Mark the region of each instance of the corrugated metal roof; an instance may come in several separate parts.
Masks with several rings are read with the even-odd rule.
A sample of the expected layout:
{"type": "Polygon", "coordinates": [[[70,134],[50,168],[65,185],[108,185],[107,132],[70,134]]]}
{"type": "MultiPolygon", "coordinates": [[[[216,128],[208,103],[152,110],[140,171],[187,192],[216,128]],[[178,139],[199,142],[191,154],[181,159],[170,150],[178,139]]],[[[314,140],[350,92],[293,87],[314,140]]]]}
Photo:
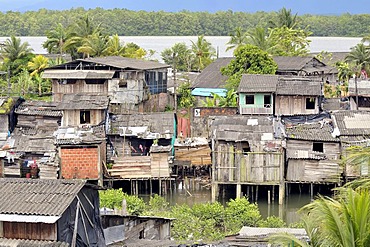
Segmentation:
{"type": "Polygon", "coordinates": [[[61,110],[75,110],[77,109],[88,110],[107,109],[108,107],[109,99],[107,95],[93,94],[85,94],[81,93],[79,94],[64,94],[62,100],[58,106],[57,108],[61,110]]]}
{"type": "Polygon", "coordinates": [[[370,112],[364,111],[339,111],[331,113],[334,117],[336,124],[339,129],[341,137],[342,136],[369,136],[370,134],[370,112]]]}
{"type": "Polygon", "coordinates": [[[116,71],[102,70],[45,70],[42,76],[42,78],[49,79],[111,79],[116,71]]]}
{"type": "Polygon", "coordinates": [[[228,77],[221,74],[221,68],[227,66],[233,58],[234,57],[221,57],[223,58],[219,58],[214,61],[203,70],[196,78],[193,85],[193,88],[224,88],[224,86],[228,77]]]}
{"type": "Polygon", "coordinates": [[[301,124],[291,125],[286,125],[286,138],[289,139],[293,139],[313,141],[339,142],[339,138],[336,138],[332,136],[333,128],[330,124],[319,121],[321,122],[301,124]]]}
{"type": "Polygon", "coordinates": [[[192,91],[192,95],[197,96],[209,97],[212,96],[212,93],[216,94],[220,96],[225,97],[226,95],[227,90],[226,89],[218,88],[194,88],[192,91]]]}
{"type": "Polygon", "coordinates": [[[131,69],[147,70],[153,69],[168,68],[172,66],[165,64],[154,61],[150,61],[146,60],[129,58],[125,57],[117,56],[112,56],[108,57],[98,57],[82,59],[78,59],[77,61],[90,62],[106,65],[107,65],[119,68],[126,69],[133,68],[131,69]]]}
{"type": "Polygon", "coordinates": [[[99,144],[103,142],[106,138],[105,137],[105,130],[104,125],[99,125],[95,126],[88,126],[87,128],[69,127],[59,127],[59,129],[55,132],[56,138],[56,144],[59,145],[70,145],[93,144],[99,144]]]}
{"type": "Polygon", "coordinates": [[[0,246],[5,247],[68,247],[69,245],[68,243],[62,242],[45,241],[37,240],[30,240],[18,239],[14,239],[0,238],[0,246]]]}
{"type": "Polygon", "coordinates": [[[111,56],[107,57],[97,57],[93,58],[79,59],[66,63],[59,65],[54,66],[50,68],[46,69],[44,73],[49,70],[67,70],[68,67],[68,71],[76,69],[89,70],[104,70],[111,69],[105,67],[113,67],[119,69],[127,69],[142,70],[165,69],[170,67],[169,65],[161,63],[154,61],[150,61],[139,59],[130,58],[118,56],[111,56]]]}
{"type": "Polygon", "coordinates": [[[54,102],[36,101],[25,101],[20,104],[15,110],[16,114],[29,115],[47,116],[56,117],[61,117],[62,115],[62,111],[58,110],[57,107],[58,103],[54,102]]]}
{"type": "Polygon", "coordinates": [[[111,116],[110,120],[110,127],[109,134],[118,135],[122,133],[121,131],[124,130],[122,127],[130,128],[131,127],[146,127],[147,131],[144,133],[140,133],[139,137],[144,138],[154,133],[158,133],[162,139],[163,138],[170,139],[174,133],[174,120],[175,122],[174,114],[169,112],[165,112],[163,113],[149,113],[129,115],[115,115],[111,116]]]}
{"type": "Polygon", "coordinates": [[[65,211],[75,198],[86,182],[82,180],[78,180],[32,179],[0,178],[0,214],[7,214],[30,215],[59,216],[65,211]]]}
{"type": "Polygon", "coordinates": [[[280,76],[277,85],[276,95],[296,95],[317,96],[322,95],[321,84],[322,83],[315,78],[305,77],[290,76],[292,77],[284,76],[280,76]]]}
{"type": "Polygon", "coordinates": [[[280,78],[276,75],[264,75],[248,74],[244,74],[241,79],[237,92],[242,93],[251,93],[268,92],[272,93],[276,91],[276,87],[278,82],[278,78],[280,78]]]}

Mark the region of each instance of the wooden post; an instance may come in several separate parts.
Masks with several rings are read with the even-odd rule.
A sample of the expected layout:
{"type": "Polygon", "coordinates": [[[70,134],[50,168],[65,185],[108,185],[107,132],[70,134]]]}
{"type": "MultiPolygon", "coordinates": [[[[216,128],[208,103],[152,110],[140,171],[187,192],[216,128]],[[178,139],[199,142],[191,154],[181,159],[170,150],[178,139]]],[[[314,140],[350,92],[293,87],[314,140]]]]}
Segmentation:
{"type": "Polygon", "coordinates": [[[138,195],[139,194],[138,185],[139,181],[137,179],[135,182],[135,194],[138,195]]]}
{"type": "Polygon", "coordinates": [[[284,203],[285,189],[285,185],[284,181],[282,181],[279,186],[279,205],[283,205],[284,203]]]}
{"type": "Polygon", "coordinates": [[[159,177],[159,195],[162,195],[162,181],[159,177]]]}
{"type": "Polygon", "coordinates": [[[216,202],[216,200],[218,196],[218,184],[216,183],[215,174],[215,165],[216,167],[215,161],[216,163],[215,156],[215,141],[213,137],[213,135],[211,140],[212,156],[212,162],[211,179],[211,202],[216,202]]]}
{"type": "Polygon", "coordinates": [[[275,194],[275,185],[273,185],[272,188],[272,201],[274,204],[275,194]]]}
{"type": "Polygon", "coordinates": [[[236,198],[241,198],[241,185],[239,182],[236,186],[236,198]]]}
{"type": "Polygon", "coordinates": [[[260,186],[256,185],[256,200],[255,200],[257,203],[258,199],[258,193],[259,187],[260,186]]]}
{"type": "Polygon", "coordinates": [[[269,206],[271,203],[271,192],[269,189],[267,192],[267,199],[269,206]]]}
{"type": "Polygon", "coordinates": [[[254,202],[255,200],[254,187],[254,185],[251,185],[251,194],[252,196],[251,201],[254,202]]]}
{"type": "Polygon", "coordinates": [[[313,195],[314,193],[313,188],[313,184],[311,181],[310,188],[310,193],[311,201],[313,201],[313,195]]]}
{"type": "Polygon", "coordinates": [[[250,199],[250,187],[251,186],[247,185],[247,197],[249,201],[250,199]]]}
{"type": "Polygon", "coordinates": [[[153,193],[152,186],[152,180],[150,177],[149,182],[150,187],[149,185],[150,189],[150,195],[151,197],[153,193]]]}
{"type": "Polygon", "coordinates": [[[216,202],[218,194],[218,184],[216,182],[212,182],[211,191],[211,200],[212,202],[216,202]]]}
{"type": "Polygon", "coordinates": [[[80,203],[81,202],[77,201],[77,206],[75,218],[74,227],[72,239],[71,247],[76,247],[77,232],[78,220],[79,213],[80,207],[80,203]]]}

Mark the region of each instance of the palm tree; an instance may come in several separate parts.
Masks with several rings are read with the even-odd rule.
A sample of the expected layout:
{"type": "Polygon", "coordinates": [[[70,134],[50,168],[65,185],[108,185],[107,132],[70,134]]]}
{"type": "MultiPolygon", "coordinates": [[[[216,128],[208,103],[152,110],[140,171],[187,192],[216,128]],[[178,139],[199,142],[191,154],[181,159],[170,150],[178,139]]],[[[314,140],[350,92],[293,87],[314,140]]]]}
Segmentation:
{"type": "Polygon", "coordinates": [[[86,14],[75,22],[73,25],[69,26],[68,35],[67,34],[68,37],[64,44],[63,49],[69,52],[72,56],[74,58],[75,58],[82,55],[80,54],[76,54],[79,47],[83,46],[87,41],[87,39],[91,38],[93,36],[101,36],[101,31],[100,24],[95,25],[95,24],[90,17],[86,14]]]}
{"type": "Polygon", "coordinates": [[[272,46],[272,44],[269,38],[269,36],[266,29],[262,27],[255,27],[257,28],[253,29],[247,33],[247,43],[252,45],[256,46],[262,50],[268,52],[269,50],[272,46]]]}
{"type": "Polygon", "coordinates": [[[362,43],[360,43],[353,47],[352,46],[350,53],[345,57],[345,61],[349,63],[353,63],[361,67],[361,69],[365,69],[370,63],[370,56],[369,47],[366,46],[362,43]]]}
{"type": "Polygon", "coordinates": [[[321,196],[313,202],[303,208],[312,225],[310,229],[306,228],[306,233],[313,233],[313,237],[311,237],[311,244],[304,243],[296,241],[294,237],[290,236],[276,236],[273,238],[275,242],[286,243],[290,243],[293,241],[297,244],[293,246],[316,246],[361,247],[370,246],[370,196],[368,188],[361,187],[361,189],[343,188],[338,189],[338,194],[336,198],[325,197],[321,196]]]}
{"type": "Polygon", "coordinates": [[[44,69],[48,67],[49,63],[47,58],[41,55],[39,55],[35,57],[30,61],[29,61],[27,66],[29,70],[31,70],[32,71],[30,75],[35,79],[38,85],[38,94],[41,95],[42,95],[42,85],[43,81],[41,77],[41,74],[44,69]]]}
{"type": "Polygon", "coordinates": [[[103,52],[105,55],[110,56],[123,56],[125,52],[125,48],[123,44],[121,42],[118,35],[116,34],[111,37],[110,37],[108,41],[105,49],[103,52]]]}
{"type": "Polygon", "coordinates": [[[230,50],[231,49],[236,49],[245,44],[246,44],[247,39],[247,35],[246,32],[243,31],[241,27],[238,27],[234,30],[236,31],[232,34],[230,34],[230,39],[227,43],[228,47],[227,46],[226,51],[230,50]]]}
{"type": "Polygon", "coordinates": [[[89,57],[91,56],[96,57],[103,56],[105,53],[107,46],[108,41],[108,37],[106,36],[104,37],[97,33],[93,33],[95,34],[90,35],[82,40],[82,44],[78,47],[77,52],[82,53],[84,58],[85,57],[89,57]]]}
{"type": "Polygon", "coordinates": [[[289,8],[289,10],[285,9],[287,8],[282,8],[277,12],[277,16],[276,20],[272,20],[268,23],[270,28],[276,28],[285,27],[294,29],[297,25],[298,24],[297,13],[294,16],[289,8]]]}
{"type": "Polygon", "coordinates": [[[11,36],[10,38],[6,39],[6,40],[0,51],[1,57],[4,59],[8,59],[8,61],[12,63],[13,62],[18,59],[21,59],[25,57],[30,54],[33,50],[33,49],[29,47],[29,43],[27,42],[22,43],[20,38],[16,38],[15,36],[11,36]]]}
{"type": "Polygon", "coordinates": [[[47,49],[48,53],[56,53],[62,55],[64,51],[64,45],[67,39],[67,32],[66,30],[61,23],[58,23],[56,27],[46,32],[47,40],[43,43],[43,47],[47,49]]]}
{"type": "Polygon", "coordinates": [[[211,45],[204,37],[203,35],[199,36],[196,42],[192,41],[191,40],[192,44],[191,48],[192,52],[195,56],[195,66],[197,67],[197,71],[199,72],[212,62],[212,59],[215,55],[215,50],[211,45]]]}
{"type": "Polygon", "coordinates": [[[45,57],[41,55],[38,55],[33,58],[32,59],[32,60],[28,62],[28,68],[32,71],[30,75],[33,76],[36,74],[40,74],[44,69],[48,67],[48,58],[45,57]]]}

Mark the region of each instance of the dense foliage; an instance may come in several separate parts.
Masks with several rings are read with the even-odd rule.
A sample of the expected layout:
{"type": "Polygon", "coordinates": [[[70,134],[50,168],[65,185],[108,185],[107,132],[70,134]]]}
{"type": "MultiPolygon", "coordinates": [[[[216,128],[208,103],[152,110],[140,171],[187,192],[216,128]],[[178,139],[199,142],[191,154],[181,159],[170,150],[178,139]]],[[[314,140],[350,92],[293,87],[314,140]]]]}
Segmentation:
{"type": "MultiPolygon", "coordinates": [[[[258,12],[254,13],[225,11],[220,11],[215,13],[182,11],[173,13],[161,11],[157,12],[137,11],[133,11],[125,9],[114,9],[106,10],[99,8],[86,10],[82,8],[76,8],[69,10],[60,11],[41,9],[38,11],[28,11],[23,13],[10,11],[5,13],[0,12],[0,21],[1,25],[0,36],[8,36],[12,35],[21,36],[44,36],[46,30],[50,30],[55,23],[61,23],[64,27],[74,23],[79,17],[88,13],[98,22],[102,23],[101,27],[111,34],[117,34],[123,36],[143,36],[148,35],[159,36],[163,35],[184,36],[196,36],[200,35],[213,36],[228,36],[230,32],[238,27],[248,31],[258,26],[269,26],[269,22],[278,14],[274,12],[258,12]]],[[[362,14],[352,15],[347,13],[338,16],[334,15],[299,15],[295,17],[299,22],[294,28],[303,28],[309,26],[310,30],[314,36],[349,36],[362,37],[369,34],[370,18],[370,14],[362,14]]]]}
{"type": "Polygon", "coordinates": [[[229,76],[226,87],[228,89],[233,89],[236,91],[239,85],[242,74],[275,74],[277,69],[277,65],[272,58],[268,53],[253,45],[247,44],[240,47],[234,51],[234,59],[225,67],[221,69],[222,74],[229,76]]]}
{"type": "Polygon", "coordinates": [[[125,198],[127,203],[127,210],[129,214],[137,214],[151,216],[174,218],[171,231],[172,237],[180,241],[198,241],[200,240],[207,241],[223,239],[227,235],[236,233],[244,226],[277,227],[284,227],[285,223],[279,218],[273,216],[263,220],[256,203],[250,203],[247,198],[233,199],[226,203],[226,207],[218,203],[202,203],[196,204],[191,207],[188,205],[176,205],[171,207],[167,201],[163,197],[156,195],[152,196],[146,205],[142,199],[135,196],[130,196],[124,193],[120,190],[108,190],[100,192],[100,201],[101,207],[116,208],[120,208],[122,204],[122,199],[125,198]]]}

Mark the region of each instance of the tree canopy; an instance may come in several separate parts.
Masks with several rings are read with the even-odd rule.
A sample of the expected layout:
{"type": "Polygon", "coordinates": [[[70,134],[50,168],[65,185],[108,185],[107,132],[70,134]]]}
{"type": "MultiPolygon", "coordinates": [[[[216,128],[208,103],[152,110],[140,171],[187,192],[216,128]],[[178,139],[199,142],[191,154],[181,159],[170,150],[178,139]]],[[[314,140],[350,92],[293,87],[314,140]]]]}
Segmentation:
{"type": "Polygon", "coordinates": [[[126,9],[114,9],[106,10],[99,8],[86,10],[82,8],[76,8],[62,11],[41,9],[37,11],[17,12],[12,11],[0,13],[0,21],[1,25],[0,36],[42,36],[46,35],[45,31],[50,30],[55,23],[60,23],[65,27],[74,23],[87,13],[96,23],[101,23],[101,27],[109,34],[117,34],[121,36],[195,36],[203,35],[208,36],[227,36],[239,26],[242,30],[249,31],[258,26],[269,27],[280,27],[283,25],[295,29],[299,28],[304,29],[309,26],[313,36],[328,36],[363,37],[369,35],[370,18],[370,14],[358,14],[354,15],[346,13],[341,15],[315,15],[307,14],[301,15],[293,13],[289,10],[285,9],[278,12],[258,12],[254,13],[226,11],[219,11],[214,13],[204,12],[191,12],[184,10],[176,13],[160,11],[155,12],[143,11],[133,11],[126,9]],[[274,26],[270,25],[273,21],[274,26]]]}
{"type": "Polygon", "coordinates": [[[275,74],[277,69],[277,65],[271,56],[266,52],[255,46],[247,44],[234,51],[234,57],[229,64],[225,67],[221,69],[222,74],[229,76],[226,87],[228,89],[232,89],[237,90],[239,85],[242,74],[275,74]]]}

